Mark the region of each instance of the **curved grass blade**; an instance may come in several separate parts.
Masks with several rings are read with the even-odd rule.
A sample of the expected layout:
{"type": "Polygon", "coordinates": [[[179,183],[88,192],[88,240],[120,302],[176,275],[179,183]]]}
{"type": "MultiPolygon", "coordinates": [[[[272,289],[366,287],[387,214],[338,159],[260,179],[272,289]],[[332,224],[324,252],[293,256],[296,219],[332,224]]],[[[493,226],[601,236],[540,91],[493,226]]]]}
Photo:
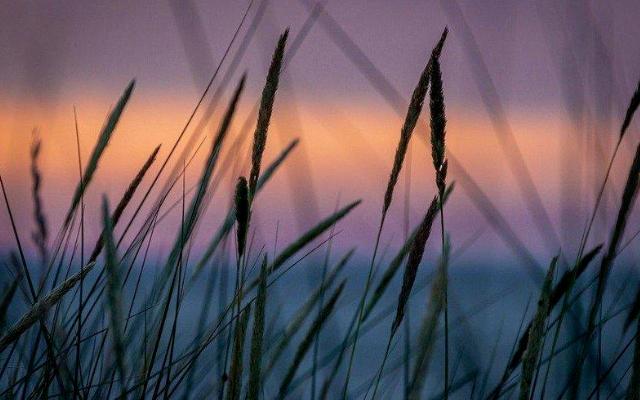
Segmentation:
{"type": "Polygon", "coordinates": [[[127,376],[125,364],[125,354],[126,350],[123,335],[122,322],[121,285],[120,268],[113,236],[113,226],[111,221],[107,199],[104,196],[102,208],[103,214],[104,234],[106,251],[105,258],[105,268],[107,272],[107,302],[109,313],[110,329],[117,370],[120,380],[121,396],[123,399],[126,395],[126,382],[127,376]]]}
{"type": "Polygon", "coordinates": [[[81,271],[64,281],[47,295],[41,298],[10,328],[0,340],[0,352],[4,351],[11,343],[20,338],[23,333],[35,323],[71,289],[94,267],[95,262],[85,265],[81,271]]]}
{"type": "Polygon", "coordinates": [[[361,203],[360,199],[346,206],[328,217],[309,230],[288,246],[275,258],[270,267],[271,274],[274,272],[280,267],[290,258],[309,243],[320,235],[338,221],[344,217],[353,209],[361,203]]]}
{"type": "Polygon", "coordinates": [[[300,330],[304,322],[310,314],[324,292],[331,287],[333,283],[354,252],[352,249],[338,262],[325,279],[325,283],[316,289],[308,298],[305,303],[301,306],[287,325],[282,333],[282,338],[278,343],[269,362],[266,372],[270,373],[288,345],[291,341],[296,333],[300,330]]]}
{"type": "MultiPolygon", "coordinates": [[[[236,218],[235,213],[235,208],[232,207],[228,212],[221,226],[207,247],[194,269],[194,273],[192,280],[196,278],[202,269],[213,255],[215,251],[232,228],[236,218]]],[[[258,181],[256,193],[260,191],[286,159],[291,152],[299,143],[299,139],[295,139],[288,145],[261,175],[258,181]]]]}
{"type": "Polygon", "coordinates": [[[0,302],[0,332],[3,332],[5,327],[5,323],[7,316],[7,312],[11,304],[19,284],[21,280],[22,275],[20,274],[13,279],[11,283],[6,286],[3,290],[2,300],[0,302]]]}
{"type": "Polygon", "coordinates": [[[73,196],[70,208],[65,218],[63,226],[67,227],[74,212],[79,203],[81,197],[90,183],[94,174],[97,169],[100,159],[109,142],[118,122],[135,86],[135,80],[132,80],[128,85],[108,117],[86,166],[83,178],[76,188],[75,192],[73,196]]]}
{"type": "Polygon", "coordinates": [[[264,326],[267,292],[267,257],[265,256],[262,264],[254,317],[254,323],[251,346],[249,379],[247,393],[247,400],[258,400],[259,398],[262,378],[261,369],[263,346],[264,326]]]}
{"type": "MultiPolygon", "coordinates": [[[[97,241],[87,264],[79,271],[61,283],[47,295],[39,299],[37,303],[14,324],[0,340],[0,353],[11,343],[18,338],[42,316],[52,307],[58,303],[62,298],[68,292],[95,267],[97,259],[104,245],[103,232],[97,241]]],[[[155,158],[160,147],[159,145],[150,156],[136,176],[132,181],[117,206],[112,216],[112,226],[116,226],[121,216],[132,197],[155,158]]]]}
{"type": "Polygon", "coordinates": [[[427,92],[430,80],[433,60],[438,58],[442,50],[448,31],[445,27],[440,39],[434,48],[431,56],[420,77],[417,85],[414,89],[407,111],[404,123],[401,130],[400,139],[395,153],[394,162],[385,193],[382,212],[384,218],[391,203],[395,186],[397,182],[408,147],[409,141],[416,125],[422,109],[427,92]]]}
{"type": "Polygon", "coordinates": [[[558,258],[556,255],[551,263],[544,282],[538,302],[538,307],[531,326],[527,348],[523,356],[522,365],[522,373],[520,383],[520,400],[527,400],[529,399],[533,381],[545,333],[545,322],[548,316],[550,308],[550,297],[552,289],[552,283],[558,258]]]}
{"type": "MultiPolygon", "coordinates": [[[[550,297],[550,309],[553,309],[559,302],[571,289],[577,280],[586,269],[591,262],[599,253],[603,245],[598,245],[582,257],[575,268],[565,272],[551,292],[550,297]]],[[[529,322],[518,342],[517,347],[511,356],[500,382],[494,388],[487,397],[494,400],[498,398],[505,384],[515,369],[520,365],[523,356],[528,346],[530,334],[533,322],[529,322]]]]}
{"type": "Polygon", "coordinates": [[[447,265],[449,261],[449,247],[447,241],[432,285],[428,307],[423,321],[421,326],[419,335],[420,341],[415,360],[409,387],[409,399],[419,399],[427,373],[428,367],[436,337],[436,330],[439,317],[442,312],[444,305],[444,289],[447,284],[447,265]]]}
{"type": "Polygon", "coordinates": [[[345,281],[343,281],[334,292],[329,300],[319,313],[304,337],[297,349],[291,364],[279,388],[278,398],[282,399],[287,395],[288,389],[304,357],[310,348],[315,336],[332,312],[337,301],[345,285],[345,281]]]}
{"type": "Polygon", "coordinates": [[[226,399],[230,400],[239,400],[242,386],[243,362],[244,344],[248,322],[250,314],[251,305],[249,304],[244,310],[239,323],[236,327],[236,331],[234,344],[233,359],[230,371],[229,382],[229,388],[226,399]]]}
{"type": "MultiPolygon", "coordinates": [[[[397,272],[400,268],[404,259],[409,252],[420,227],[420,224],[414,230],[389,264],[389,265],[384,272],[377,287],[373,292],[371,299],[365,308],[363,320],[366,320],[385,292],[397,272]]],[[[445,205],[455,186],[456,185],[452,182],[445,191],[444,200],[445,205]]],[[[439,202],[436,203],[439,210],[439,202]]]]}
{"type": "Polygon", "coordinates": [[[417,275],[417,271],[422,259],[427,241],[430,235],[432,225],[438,210],[438,198],[434,197],[429,208],[417,230],[415,239],[412,244],[403,278],[402,287],[398,297],[398,302],[396,314],[391,330],[393,336],[403,319],[405,308],[417,275]]]}
{"type": "Polygon", "coordinates": [[[278,87],[280,72],[284,55],[284,51],[289,31],[288,28],[280,37],[268,72],[265,85],[263,89],[256,127],[254,134],[254,140],[252,152],[252,165],[249,180],[249,189],[250,197],[253,198],[256,188],[260,172],[262,157],[266,144],[268,127],[270,122],[276,92],[278,87]]]}
{"type": "Polygon", "coordinates": [[[640,80],[636,89],[629,104],[625,114],[625,117],[621,126],[620,133],[620,139],[623,138],[631,122],[636,111],[640,105],[640,80]]]}

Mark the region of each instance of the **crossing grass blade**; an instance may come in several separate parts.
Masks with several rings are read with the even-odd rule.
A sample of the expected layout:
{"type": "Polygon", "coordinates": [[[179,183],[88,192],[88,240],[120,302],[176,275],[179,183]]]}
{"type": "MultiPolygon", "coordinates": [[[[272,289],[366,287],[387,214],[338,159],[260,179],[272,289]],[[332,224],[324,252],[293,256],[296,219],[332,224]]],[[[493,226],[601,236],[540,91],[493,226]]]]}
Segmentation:
{"type": "MultiPolygon", "coordinates": [[[[378,284],[374,290],[370,299],[365,308],[364,317],[365,321],[378,303],[386,291],[398,270],[399,271],[403,261],[409,252],[420,227],[419,224],[409,236],[403,245],[398,251],[396,255],[385,270],[378,284]]],[[[451,183],[445,191],[444,203],[445,205],[450,195],[453,191],[455,187],[455,183],[451,183]]],[[[436,206],[439,208],[439,201],[436,206]]]]}
{"type": "Polygon", "coordinates": [[[401,132],[400,137],[394,158],[394,161],[384,197],[383,208],[382,210],[383,220],[391,204],[394,190],[397,182],[413,131],[418,121],[427,93],[431,77],[431,72],[433,67],[432,62],[439,57],[449,30],[445,28],[440,39],[434,48],[432,54],[423,70],[418,82],[413,92],[401,132]]]}
{"type": "Polygon", "coordinates": [[[528,343],[527,347],[523,356],[522,367],[522,375],[520,381],[520,400],[527,400],[530,398],[534,376],[536,372],[540,352],[545,334],[545,322],[548,316],[550,308],[550,299],[552,288],[552,284],[558,257],[555,257],[551,263],[546,276],[538,302],[538,307],[536,311],[530,331],[528,343]]]}
{"type": "Polygon", "coordinates": [[[246,243],[246,237],[248,229],[249,219],[250,214],[249,195],[248,187],[246,178],[241,177],[237,180],[235,195],[235,212],[237,224],[237,236],[238,258],[241,258],[244,254],[246,243]]]}
{"type": "Polygon", "coordinates": [[[249,379],[247,393],[247,400],[255,400],[259,399],[261,387],[262,373],[261,369],[263,348],[264,324],[267,294],[267,265],[268,267],[267,257],[265,256],[262,264],[260,276],[260,282],[258,286],[258,291],[254,316],[254,323],[251,346],[249,379]]]}
{"type": "MultiPolygon", "coordinates": [[[[235,220],[235,209],[233,206],[228,212],[220,227],[209,243],[199,260],[194,269],[193,279],[197,278],[204,265],[210,260],[214,253],[218,248],[220,244],[226,237],[232,228],[235,220]]],[[[256,190],[256,194],[262,189],[274,174],[276,170],[280,167],[287,158],[291,152],[298,144],[300,140],[296,139],[289,144],[269,166],[264,171],[259,178],[256,190]]]]}
{"type": "Polygon", "coordinates": [[[104,196],[103,201],[102,210],[105,238],[105,245],[106,249],[105,260],[105,268],[107,272],[107,304],[109,312],[110,331],[119,379],[120,381],[121,397],[126,397],[126,386],[127,374],[125,364],[125,357],[126,351],[122,323],[123,320],[122,307],[121,277],[120,268],[113,236],[113,228],[107,199],[104,196]]]}
{"type": "Polygon", "coordinates": [[[44,212],[44,208],[41,191],[42,179],[42,173],[39,167],[39,161],[42,143],[37,130],[33,131],[33,139],[30,152],[31,164],[32,188],[32,197],[34,205],[34,219],[36,224],[37,230],[32,233],[32,238],[38,250],[43,268],[47,264],[48,253],[47,250],[48,228],[47,219],[44,212]]]}
{"type": "Polygon", "coordinates": [[[420,225],[417,230],[415,238],[412,243],[407,262],[403,279],[401,290],[398,297],[398,304],[395,318],[392,325],[391,331],[393,336],[402,321],[404,314],[406,305],[416,278],[418,269],[422,259],[427,241],[430,235],[432,225],[438,210],[438,198],[434,198],[431,203],[420,225]]]}
{"type": "Polygon", "coordinates": [[[0,332],[4,332],[8,309],[11,304],[13,300],[22,276],[23,275],[18,275],[10,283],[6,285],[3,291],[2,299],[0,301],[0,332]]]}
{"type": "Polygon", "coordinates": [[[352,250],[347,253],[332,269],[325,279],[325,283],[319,286],[308,298],[305,302],[296,312],[290,320],[283,331],[280,339],[277,343],[267,367],[266,372],[268,373],[272,372],[277,362],[283,354],[285,349],[291,342],[296,334],[302,327],[304,323],[311,314],[316,305],[321,298],[322,294],[328,290],[331,286],[351,257],[355,251],[352,250]]]}
{"type": "MultiPolygon", "coordinates": [[[[598,245],[582,257],[574,268],[565,272],[551,292],[550,295],[550,304],[549,308],[552,309],[559,303],[563,296],[567,295],[573,287],[578,278],[585,272],[587,268],[602,249],[602,245],[598,245]]],[[[529,336],[532,328],[533,320],[525,328],[517,343],[517,346],[510,358],[506,368],[500,381],[492,390],[488,398],[494,399],[499,396],[505,384],[513,372],[520,364],[529,342],[529,336]]]]}
{"type": "Polygon", "coordinates": [[[306,232],[297,239],[282,250],[270,265],[271,273],[277,271],[282,265],[299,251],[316,238],[328,229],[338,221],[342,219],[361,203],[361,199],[349,204],[331,215],[306,232]]]}
{"type": "Polygon", "coordinates": [[[232,363],[229,376],[229,387],[226,398],[229,400],[239,400],[242,388],[243,363],[244,351],[244,346],[251,307],[247,306],[240,317],[240,321],[236,328],[233,353],[232,358],[232,363]]]}
{"type": "MultiPolygon", "coordinates": [[[[102,232],[95,245],[88,262],[82,269],[61,283],[48,294],[40,298],[37,303],[16,322],[6,333],[0,340],[0,352],[20,336],[35,323],[50,309],[54,306],[71,290],[95,267],[97,259],[104,246],[104,232],[102,232]]],[[[114,211],[112,217],[112,226],[116,226],[120,218],[136,191],[149,168],[152,164],[161,146],[157,146],[141,169],[132,181],[114,211]]]]}
{"type": "Polygon", "coordinates": [[[409,389],[408,390],[408,398],[412,400],[421,398],[421,394],[426,377],[435,341],[435,337],[438,321],[444,307],[444,291],[447,284],[447,265],[449,261],[449,246],[447,241],[443,251],[430,292],[429,301],[425,315],[421,325],[418,337],[420,338],[412,370],[409,389]]]}
{"type": "Polygon", "coordinates": [[[284,52],[289,31],[288,28],[280,37],[276,49],[274,53],[263,90],[261,99],[256,128],[254,134],[254,142],[252,152],[252,165],[249,180],[249,192],[252,199],[255,193],[260,171],[263,153],[266,145],[268,129],[275,99],[275,95],[278,88],[280,73],[284,56],[284,52]]]}
{"type": "Polygon", "coordinates": [[[107,146],[129,100],[135,86],[135,80],[132,80],[128,85],[108,117],[106,122],[99,135],[98,140],[93,150],[85,169],[83,178],[75,190],[72,200],[70,208],[64,220],[64,227],[68,225],[75,210],[78,205],[83,194],[89,185],[98,167],[99,162],[107,146]]]}
{"type": "Polygon", "coordinates": [[[288,389],[304,357],[310,348],[317,333],[333,311],[337,301],[345,286],[345,282],[343,281],[334,292],[330,298],[315,319],[297,349],[290,366],[287,371],[278,391],[278,398],[282,399],[287,395],[288,389]]]}

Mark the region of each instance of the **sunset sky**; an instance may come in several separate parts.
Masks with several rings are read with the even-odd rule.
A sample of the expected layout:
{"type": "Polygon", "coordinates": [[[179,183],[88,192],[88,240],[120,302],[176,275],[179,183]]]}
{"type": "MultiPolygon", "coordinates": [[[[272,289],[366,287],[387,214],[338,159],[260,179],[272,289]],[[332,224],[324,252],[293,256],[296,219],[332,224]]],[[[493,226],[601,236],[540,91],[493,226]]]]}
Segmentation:
{"type": "MultiPolygon", "coordinates": [[[[328,1],[283,73],[265,155],[267,164],[294,137],[302,139],[292,158],[261,195],[255,212],[258,243],[272,249],[276,224],[283,244],[341,204],[362,198],[365,203],[340,225],[336,243],[346,249],[356,244],[366,255],[375,237],[383,195],[409,97],[433,47],[445,26],[451,30],[441,60],[448,118],[447,147],[453,160],[449,178],[459,183],[445,217],[455,248],[477,238],[465,256],[470,260],[480,255],[488,261],[518,259],[479,203],[471,177],[499,211],[516,236],[541,262],[562,247],[570,254],[574,251],[611,151],[628,102],[640,76],[640,8],[635,1],[471,1],[328,1]],[[512,167],[520,162],[514,149],[520,152],[558,237],[540,231],[521,177],[512,167]]],[[[86,200],[93,236],[99,232],[99,200],[105,192],[114,204],[154,147],[162,142],[159,160],[166,156],[222,56],[249,3],[245,1],[186,1],[169,0],[156,2],[104,1],[17,2],[0,10],[0,167],[19,225],[20,234],[28,241],[33,225],[29,165],[29,148],[34,128],[43,140],[42,161],[44,207],[53,232],[57,231],[78,179],[73,108],[77,109],[83,160],[88,158],[105,117],[130,79],[136,78],[136,89],[99,168],[86,200]]],[[[315,0],[254,0],[241,31],[212,88],[215,92],[246,34],[255,31],[216,108],[210,125],[213,129],[241,73],[248,72],[248,90],[244,93],[227,147],[228,151],[259,96],[278,35],[290,26],[290,46],[308,19],[315,0]]],[[[435,192],[426,125],[421,122],[411,146],[410,226],[415,227],[435,192]]],[[[231,158],[238,169],[229,171],[214,197],[205,221],[217,227],[229,203],[229,194],[238,174],[247,174],[249,138],[231,158]]],[[[402,172],[383,241],[397,243],[403,238],[406,173],[402,172]]],[[[637,123],[626,137],[614,167],[612,193],[619,194],[638,139],[637,123]]],[[[196,184],[213,131],[205,128],[207,138],[186,175],[186,188],[196,184]]],[[[4,203],[0,215],[0,250],[14,246],[4,203]]],[[[599,219],[593,241],[606,237],[617,203],[605,202],[608,218],[599,219]]],[[[158,236],[158,248],[172,240],[179,214],[177,209],[166,222],[166,233],[158,236]]],[[[200,228],[198,243],[206,241],[207,225],[200,228]]],[[[174,190],[172,202],[181,195],[174,190]]]]}

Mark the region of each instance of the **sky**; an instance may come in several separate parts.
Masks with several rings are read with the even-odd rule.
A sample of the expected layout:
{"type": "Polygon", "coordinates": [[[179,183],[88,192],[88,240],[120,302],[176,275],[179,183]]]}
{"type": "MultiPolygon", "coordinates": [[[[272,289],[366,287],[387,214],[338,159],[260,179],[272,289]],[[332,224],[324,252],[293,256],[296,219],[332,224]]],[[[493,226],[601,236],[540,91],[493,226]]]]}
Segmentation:
{"type": "MultiPolygon", "coordinates": [[[[231,132],[237,138],[260,93],[278,34],[290,28],[290,49],[301,32],[308,32],[294,54],[288,56],[277,97],[265,158],[269,162],[294,138],[302,139],[288,163],[263,193],[254,211],[257,246],[276,247],[275,231],[283,244],[341,205],[362,197],[364,203],[340,225],[336,245],[347,250],[354,244],[367,255],[375,238],[384,191],[408,100],[433,46],[446,25],[450,33],[441,59],[447,112],[447,143],[451,164],[449,178],[458,184],[445,217],[454,248],[466,249],[467,260],[522,261],[521,243],[539,263],[562,249],[571,255],[592,206],[629,100],[640,77],[640,5],[635,1],[401,1],[324,1],[320,7],[314,0],[253,0],[239,34],[214,81],[213,92],[222,87],[208,127],[196,133],[206,149],[233,87],[245,71],[249,79],[231,132]],[[244,37],[251,37],[244,52],[240,53],[244,37]],[[308,17],[315,4],[318,18],[308,17]]],[[[250,2],[244,1],[19,1],[0,9],[0,166],[21,236],[28,240],[33,225],[28,151],[35,129],[42,140],[43,199],[50,226],[59,227],[78,178],[73,107],[77,112],[82,157],[87,160],[104,119],[129,81],[136,78],[136,89],[102,161],[86,199],[94,236],[99,232],[99,202],[103,192],[115,203],[155,145],[161,144],[160,159],[165,157],[221,59],[250,2]]],[[[396,193],[382,242],[396,244],[418,223],[435,191],[426,124],[421,122],[412,140],[410,153],[396,193]]],[[[634,124],[623,142],[592,241],[606,238],[638,138],[638,124],[634,124]]],[[[205,243],[207,227],[219,225],[238,174],[247,173],[249,140],[228,156],[231,167],[214,195],[198,240],[205,243]]],[[[159,252],[171,242],[179,216],[177,207],[169,216],[156,244],[159,252]]],[[[0,250],[14,247],[5,209],[0,214],[0,250]]],[[[198,180],[204,151],[198,151],[185,176],[187,189],[198,180]]],[[[180,198],[179,190],[172,192],[172,201],[180,198]]]]}

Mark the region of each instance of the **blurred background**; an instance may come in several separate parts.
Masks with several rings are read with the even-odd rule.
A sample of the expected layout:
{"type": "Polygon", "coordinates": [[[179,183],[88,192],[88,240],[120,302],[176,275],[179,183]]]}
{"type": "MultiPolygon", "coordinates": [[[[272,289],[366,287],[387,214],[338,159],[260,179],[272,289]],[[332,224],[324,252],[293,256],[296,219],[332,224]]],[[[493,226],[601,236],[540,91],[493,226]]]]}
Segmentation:
{"type": "MultiPolygon", "coordinates": [[[[211,92],[177,152],[196,157],[186,173],[186,188],[196,184],[207,148],[234,86],[245,71],[249,78],[225,151],[232,156],[190,251],[200,252],[226,213],[237,176],[248,173],[255,107],[279,33],[290,27],[288,51],[270,129],[265,158],[268,163],[295,137],[302,142],[260,196],[252,218],[253,249],[279,249],[340,205],[362,197],[364,203],[339,225],[332,245],[336,255],[357,245],[355,274],[363,274],[372,251],[385,187],[410,95],[445,25],[450,32],[441,58],[447,117],[449,176],[457,185],[445,212],[446,229],[452,241],[452,296],[459,304],[458,314],[473,312],[470,304],[510,294],[507,304],[488,310],[515,330],[527,300],[534,294],[550,258],[562,251],[564,261],[574,257],[612,153],[627,106],[640,75],[640,7],[636,0],[606,1],[558,1],[468,0],[416,1],[254,0],[229,52],[224,54],[249,4],[245,1],[115,1],[91,2],[62,0],[55,2],[11,2],[0,9],[0,166],[22,237],[28,238],[34,229],[28,152],[35,134],[42,140],[41,160],[44,211],[52,232],[58,230],[78,179],[74,111],[75,107],[82,155],[87,160],[105,118],[129,80],[136,78],[136,88],[85,198],[88,242],[101,232],[99,200],[105,192],[114,204],[155,146],[162,143],[159,160],[166,156],[212,75],[220,64],[211,92]]],[[[427,111],[414,135],[382,238],[383,247],[396,248],[419,221],[436,192],[428,143],[427,111]]],[[[623,140],[587,247],[605,241],[611,231],[625,179],[639,136],[636,122],[623,140]]],[[[180,220],[179,206],[168,212],[151,245],[153,257],[165,256],[180,220]]],[[[640,218],[632,216],[619,262],[633,268],[638,254],[633,242],[640,218]]],[[[5,211],[0,212],[0,251],[6,253],[15,247],[5,211]]],[[[432,269],[440,253],[438,228],[428,243],[423,272],[432,269]]],[[[178,188],[171,192],[169,204],[181,198],[178,188]]],[[[374,335],[369,346],[385,346],[374,335]]],[[[304,272],[290,278],[307,282],[304,272]]],[[[35,246],[28,246],[30,256],[35,257],[35,246]]],[[[360,289],[360,278],[349,281],[360,289]]]]}
{"type": "MultiPolygon", "coordinates": [[[[471,186],[474,182],[498,210],[510,229],[535,258],[548,258],[559,250],[574,252],[617,137],[619,127],[640,70],[639,25],[640,9],[635,1],[602,2],[434,1],[368,1],[256,0],[213,85],[218,91],[208,129],[187,132],[197,143],[214,129],[229,93],[243,72],[248,72],[248,88],[232,133],[239,135],[260,92],[277,35],[289,26],[296,52],[291,51],[278,95],[267,151],[270,160],[293,138],[301,138],[300,148],[262,196],[257,235],[266,241],[279,221],[283,240],[290,239],[334,208],[337,202],[363,198],[365,202],[342,228],[341,243],[356,244],[365,254],[374,240],[377,216],[409,97],[432,48],[445,25],[451,30],[442,59],[448,122],[448,149],[454,159],[449,176],[460,183],[446,216],[454,244],[477,238],[466,256],[491,261],[514,259],[513,246],[493,225],[471,186]]],[[[73,106],[77,110],[82,152],[87,159],[106,115],[130,79],[136,78],[137,87],[88,196],[90,204],[104,192],[115,200],[155,146],[162,143],[161,158],[167,153],[221,59],[247,7],[247,2],[189,1],[156,2],[22,2],[0,9],[2,63],[0,67],[0,168],[14,201],[29,198],[29,148],[35,128],[43,141],[41,156],[45,210],[52,226],[59,225],[77,179],[73,106]]],[[[410,174],[403,172],[398,193],[409,190],[408,220],[414,225],[435,192],[425,127],[422,123],[411,143],[410,174]]],[[[614,166],[611,196],[618,194],[636,144],[637,131],[633,126],[614,166]]],[[[406,226],[403,193],[397,196],[383,241],[401,240],[406,226]]],[[[602,240],[609,230],[606,201],[593,240],[602,240]]],[[[246,171],[249,139],[237,150],[239,172],[246,171]]],[[[30,220],[31,203],[20,201],[15,211],[21,220],[30,220]]],[[[187,169],[188,183],[196,184],[200,164],[187,169]]],[[[11,246],[9,231],[0,231],[0,247],[11,246]]],[[[214,201],[227,204],[228,192],[220,190],[214,201]]],[[[216,221],[217,207],[210,207],[212,223],[216,221]]],[[[0,213],[0,221],[5,227],[7,215],[0,213]]],[[[208,116],[199,112],[199,122],[208,116]]]]}

